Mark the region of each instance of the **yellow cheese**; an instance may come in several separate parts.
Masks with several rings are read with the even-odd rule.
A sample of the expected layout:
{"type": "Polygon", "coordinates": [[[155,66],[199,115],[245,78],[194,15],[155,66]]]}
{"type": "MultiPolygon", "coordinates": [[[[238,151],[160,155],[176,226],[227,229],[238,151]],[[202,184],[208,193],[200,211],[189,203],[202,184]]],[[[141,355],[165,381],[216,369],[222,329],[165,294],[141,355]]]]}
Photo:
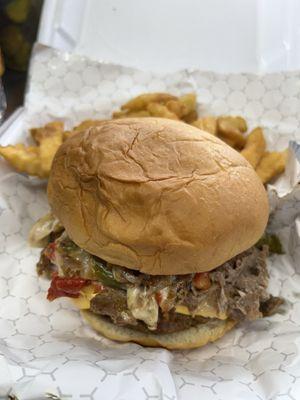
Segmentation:
{"type": "Polygon", "coordinates": [[[94,292],[94,288],[91,284],[90,286],[84,287],[80,292],[80,297],[72,299],[73,303],[80,309],[89,309],[90,307],[90,302],[92,299],[94,297],[98,294],[94,292]]]}
{"type": "Polygon", "coordinates": [[[197,308],[193,314],[191,314],[187,307],[183,305],[176,305],[174,310],[178,313],[186,315],[201,316],[205,318],[217,318],[223,320],[227,319],[227,315],[223,312],[224,313],[218,312],[218,310],[214,307],[206,303],[203,303],[197,308]]]}
{"type": "MultiPolygon", "coordinates": [[[[223,312],[219,312],[213,305],[203,302],[194,313],[191,314],[187,307],[183,305],[175,305],[175,311],[180,314],[197,316],[201,316],[205,318],[217,318],[223,320],[227,319],[227,315],[223,312]]],[[[72,299],[73,303],[80,309],[90,309],[90,303],[93,297],[94,297],[98,294],[94,292],[94,288],[92,285],[85,287],[80,291],[80,297],[72,299]]],[[[153,310],[149,305],[148,302],[146,308],[148,308],[147,312],[149,314],[147,321],[149,323],[148,319],[149,319],[151,313],[152,318],[153,310]]],[[[143,316],[139,315],[134,316],[138,319],[146,320],[146,315],[143,314],[143,316]]],[[[157,320],[156,315],[157,313],[154,312],[156,321],[157,320]]],[[[143,307],[138,309],[144,309],[144,308],[143,307]]],[[[135,309],[130,311],[136,311],[135,309]]],[[[152,319],[150,318],[152,323],[153,323],[152,319]]]]}

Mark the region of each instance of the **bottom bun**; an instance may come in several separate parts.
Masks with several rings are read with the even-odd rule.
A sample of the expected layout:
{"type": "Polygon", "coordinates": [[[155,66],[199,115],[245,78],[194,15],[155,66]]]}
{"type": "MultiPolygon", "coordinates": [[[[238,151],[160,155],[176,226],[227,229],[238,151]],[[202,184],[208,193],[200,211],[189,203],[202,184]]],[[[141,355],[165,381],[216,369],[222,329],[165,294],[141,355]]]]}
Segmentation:
{"type": "Polygon", "coordinates": [[[134,342],[144,346],[153,347],[161,347],[169,349],[190,349],[203,346],[220,338],[228,331],[234,327],[235,322],[231,320],[220,320],[214,319],[204,324],[203,323],[185,330],[168,334],[158,334],[141,332],[125,327],[118,326],[104,318],[89,311],[81,310],[81,312],[86,321],[98,332],[104,336],[110,339],[123,342],[134,342]]]}

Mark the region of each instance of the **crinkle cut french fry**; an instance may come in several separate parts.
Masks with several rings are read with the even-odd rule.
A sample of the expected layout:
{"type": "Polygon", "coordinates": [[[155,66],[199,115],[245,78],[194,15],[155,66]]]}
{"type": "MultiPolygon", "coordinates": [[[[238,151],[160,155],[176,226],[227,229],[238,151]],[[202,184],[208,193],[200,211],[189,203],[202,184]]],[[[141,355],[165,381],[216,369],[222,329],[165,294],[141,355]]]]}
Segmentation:
{"type": "Polygon", "coordinates": [[[50,172],[52,162],[56,152],[62,143],[62,135],[57,135],[57,136],[44,139],[40,144],[39,149],[40,166],[41,166],[42,173],[44,176],[48,176],[50,172]]]}
{"type": "Polygon", "coordinates": [[[40,163],[38,148],[34,146],[30,147],[26,147],[22,144],[15,145],[11,145],[3,147],[0,147],[0,155],[14,168],[18,171],[22,173],[27,173],[28,175],[32,175],[44,178],[44,172],[41,170],[40,163]]]}
{"type": "Polygon", "coordinates": [[[69,137],[73,136],[76,132],[77,131],[69,130],[68,131],[64,131],[63,134],[63,141],[67,140],[69,137]]]}
{"type": "Polygon", "coordinates": [[[48,137],[50,137],[63,132],[64,128],[64,126],[63,122],[59,121],[54,121],[49,123],[42,127],[29,129],[32,137],[37,144],[41,143],[42,140],[48,137]]]}
{"type": "Polygon", "coordinates": [[[222,138],[226,139],[233,143],[233,147],[238,148],[236,149],[241,149],[245,146],[246,142],[246,138],[242,134],[247,128],[246,121],[241,117],[223,116],[218,118],[217,122],[218,126],[218,135],[222,138]]]}
{"type": "Polygon", "coordinates": [[[147,111],[149,112],[151,116],[156,117],[171,119],[175,119],[176,120],[178,119],[177,115],[173,113],[164,105],[157,103],[150,103],[147,107],[147,111]]]}
{"type": "Polygon", "coordinates": [[[121,106],[121,110],[136,111],[144,110],[147,109],[148,104],[153,103],[160,103],[165,104],[167,101],[172,100],[177,100],[177,97],[169,94],[167,93],[145,93],[147,94],[142,94],[130,100],[126,103],[121,106]]]}
{"type": "Polygon", "coordinates": [[[286,150],[282,152],[266,152],[263,156],[261,160],[256,169],[256,171],[263,183],[268,183],[269,181],[283,172],[284,172],[287,160],[288,151],[286,150]]]}
{"type": "Polygon", "coordinates": [[[190,113],[196,110],[197,102],[195,93],[189,93],[179,97],[179,102],[183,104],[185,107],[185,111],[184,116],[186,116],[190,113]]]}
{"type": "Polygon", "coordinates": [[[188,109],[186,105],[182,103],[178,100],[171,100],[166,103],[166,107],[180,119],[185,115],[188,114],[188,109]]]}
{"type": "Polygon", "coordinates": [[[122,110],[124,111],[116,111],[112,113],[112,119],[116,119],[129,117],[128,116],[128,111],[126,110],[122,110]]]}
{"type": "Polygon", "coordinates": [[[194,110],[190,112],[186,115],[182,117],[182,120],[187,123],[191,124],[192,123],[198,119],[198,114],[196,110],[194,110]]]}
{"type": "Polygon", "coordinates": [[[91,127],[98,126],[102,124],[104,120],[83,120],[79,125],[75,126],[72,130],[66,131],[63,132],[63,141],[67,140],[70,137],[79,132],[87,129],[91,127]]]}
{"type": "Polygon", "coordinates": [[[217,135],[217,120],[215,117],[211,116],[207,116],[207,117],[200,118],[193,122],[192,125],[200,129],[210,133],[214,135],[217,135]]]}
{"type": "Polygon", "coordinates": [[[237,116],[233,117],[232,116],[233,122],[237,128],[238,128],[240,132],[245,133],[247,130],[248,129],[246,121],[243,117],[237,116]]]}
{"type": "Polygon", "coordinates": [[[149,117],[151,116],[149,112],[145,110],[142,110],[138,111],[131,111],[133,112],[127,111],[118,111],[113,113],[112,116],[113,119],[128,118],[134,118],[149,117]]]}
{"type": "Polygon", "coordinates": [[[260,127],[256,127],[246,138],[246,144],[244,148],[241,152],[241,153],[247,160],[252,166],[254,168],[256,168],[259,163],[265,152],[266,146],[266,144],[262,129],[260,127]]]}
{"type": "Polygon", "coordinates": [[[247,130],[247,124],[245,119],[239,116],[228,116],[224,115],[226,116],[221,116],[218,118],[218,122],[221,123],[225,121],[228,126],[230,126],[231,129],[236,129],[241,133],[245,133],[247,130]]]}
{"type": "MultiPolygon", "coordinates": [[[[27,147],[22,144],[12,145],[4,147],[0,147],[0,153],[9,163],[13,167],[20,172],[35,176],[42,178],[48,177],[50,172],[52,162],[55,154],[62,142],[63,138],[63,131],[54,129],[49,137],[49,130],[46,135],[45,132],[40,131],[35,140],[39,141],[39,146],[31,146],[27,147]]],[[[42,130],[44,128],[37,128],[42,130]]]]}
{"type": "Polygon", "coordinates": [[[98,126],[102,124],[104,120],[84,120],[78,125],[73,128],[73,131],[77,132],[88,129],[88,128],[98,126]]]}

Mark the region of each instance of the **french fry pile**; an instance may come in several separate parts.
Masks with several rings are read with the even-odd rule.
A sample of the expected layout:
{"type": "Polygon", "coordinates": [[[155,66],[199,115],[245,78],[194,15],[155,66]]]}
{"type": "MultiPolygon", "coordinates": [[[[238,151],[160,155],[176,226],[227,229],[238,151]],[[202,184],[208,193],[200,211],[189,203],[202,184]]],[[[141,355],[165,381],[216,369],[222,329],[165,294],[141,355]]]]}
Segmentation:
{"type": "Polygon", "coordinates": [[[191,123],[197,119],[196,102],[196,97],[193,93],[184,95],[180,97],[178,97],[165,93],[149,93],[137,96],[121,106],[121,110],[113,113],[112,117],[115,118],[142,117],[158,117],[179,120],[189,123],[191,123]]]}
{"type": "Polygon", "coordinates": [[[121,106],[121,110],[113,113],[112,118],[139,117],[160,117],[181,120],[210,133],[220,138],[243,155],[256,171],[263,183],[267,183],[284,171],[287,157],[287,151],[279,152],[268,152],[266,149],[266,144],[262,128],[258,127],[254,129],[247,135],[248,126],[244,118],[237,116],[222,116],[218,117],[210,116],[199,118],[196,109],[197,104],[195,94],[188,94],[178,97],[165,93],[151,93],[138,96],[121,106]]]}
{"type": "Polygon", "coordinates": [[[48,178],[50,171],[52,162],[55,154],[60,145],[71,135],[88,128],[92,126],[96,126],[100,121],[94,120],[85,120],[79,126],[74,127],[72,131],[64,131],[64,124],[60,121],[54,121],[49,123],[42,127],[30,129],[30,133],[35,145],[31,146],[26,146],[23,144],[4,146],[0,146],[0,155],[5,158],[7,162],[19,172],[34,176],[41,178],[48,178]]]}
{"type": "MultiPolygon", "coordinates": [[[[279,152],[269,152],[266,148],[266,144],[262,128],[257,127],[247,134],[248,128],[245,119],[240,116],[212,116],[198,117],[196,97],[193,93],[177,97],[167,93],[148,93],[136,97],[121,106],[120,110],[112,114],[112,119],[134,117],[160,117],[183,121],[220,138],[243,155],[253,167],[264,184],[268,182],[283,172],[285,168],[287,157],[287,151],[279,152]]],[[[85,120],[71,130],[65,131],[63,123],[59,121],[51,122],[40,128],[34,128],[29,131],[36,145],[27,147],[22,144],[0,147],[0,153],[17,171],[42,178],[48,178],[53,158],[59,146],[72,135],[93,126],[101,124],[104,120],[85,120]]]]}
{"type": "Polygon", "coordinates": [[[0,153],[17,171],[42,178],[48,178],[53,158],[58,148],[62,144],[63,134],[63,123],[58,121],[54,121],[40,128],[34,128],[30,130],[31,135],[36,145],[26,147],[24,144],[11,145],[4,147],[0,146],[0,153]]]}

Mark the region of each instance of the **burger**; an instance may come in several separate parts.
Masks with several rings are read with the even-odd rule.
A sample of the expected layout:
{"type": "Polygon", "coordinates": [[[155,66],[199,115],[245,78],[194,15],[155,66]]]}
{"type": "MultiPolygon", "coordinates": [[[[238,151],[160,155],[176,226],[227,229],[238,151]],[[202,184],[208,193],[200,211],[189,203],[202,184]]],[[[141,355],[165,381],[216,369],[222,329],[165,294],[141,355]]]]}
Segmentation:
{"type": "Polygon", "coordinates": [[[214,136],[182,122],[156,118],[129,118],[107,121],[72,136],[59,149],[54,159],[48,185],[48,196],[51,212],[35,224],[30,235],[32,242],[44,244],[37,267],[38,273],[51,279],[47,297],[51,301],[61,297],[69,297],[80,310],[83,316],[92,327],[107,338],[124,342],[134,342],[147,346],[159,346],[171,349],[184,349],[198,347],[221,337],[241,321],[260,318],[275,311],[282,300],[268,294],[267,247],[257,244],[265,230],[269,214],[266,191],[252,167],[239,153],[214,136]]]}

